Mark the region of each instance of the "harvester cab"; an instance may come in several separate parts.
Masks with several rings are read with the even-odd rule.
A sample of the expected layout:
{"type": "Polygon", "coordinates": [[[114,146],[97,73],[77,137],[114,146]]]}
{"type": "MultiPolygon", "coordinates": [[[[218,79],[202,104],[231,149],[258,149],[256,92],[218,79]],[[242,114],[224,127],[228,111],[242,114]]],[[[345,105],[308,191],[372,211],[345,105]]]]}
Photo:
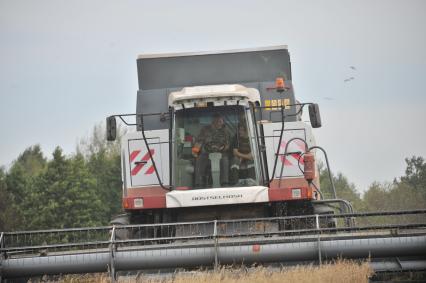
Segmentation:
{"type": "Polygon", "coordinates": [[[260,96],[257,90],[238,85],[217,85],[213,86],[187,87],[181,91],[172,92],[169,97],[169,106],[175,110],[174,117],[174,139],[176,143],[173,152],[173,176],[175,190],[180,190],[231,187],[236,187],[242,184],[253,186],[261,185],[261,175],[260,156],[258,156],[258,144],[255,138],[254,127],[249,104],[260,104],[260,96]],[[239,172],[244,170],[249,172],[239,172]]]}

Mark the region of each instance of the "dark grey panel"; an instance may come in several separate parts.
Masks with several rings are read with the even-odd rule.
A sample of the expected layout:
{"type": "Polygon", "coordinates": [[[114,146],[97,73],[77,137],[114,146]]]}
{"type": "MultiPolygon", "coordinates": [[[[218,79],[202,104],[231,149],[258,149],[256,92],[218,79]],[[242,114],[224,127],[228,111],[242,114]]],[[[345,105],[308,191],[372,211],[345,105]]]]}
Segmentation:
{"type": "MultiPolygon", "coordinates": [[[[286,84],[291,86],[291,67],[289,55],[287,48],[277,50],[271,50],[215,54],[167,57],[161,58],[146,58],[137,60],[138,69],[139,89],[137,99],[137,113],[168,112],[168,96],[170,92],[180,90],[184,87],[189,86],[220,84],[239,84],[258,89],[261,95],[262,105],[265,99],[282,99],[289,98],[292,105],[295,101],[293,89],[281,94],[267,88],[274,88],[276,77],[281,76],[286,78],[286,84]]],[[[145,123],[147,130],[168,128],[168,122],[161,122],[158,116],[146,118],[145,123]]],[[[271,111],[264,111],[263,118],[281,121],[280,113],[271,111]]],[[[295,109],[286,110],[286,115],[295,114],[295,109]]],[[[294,121],[295,117],[290,117],[285,121],[294,121]]]]}
{"type": "MultiPolygon", "coordinates": [[[[137,114],[160,113],[164,113],[168,112],[168,93],[166,89],[157,89],[159,90],[154,90],[138,91],[137,96],[137,107],[136,112],[137,114]]],[[[164,129],[169,127],[168,121],[160,121],[160,115],[154,116],[148,116],[144,117],[145,130],[164,129]]],[[[138,126],[138,130],[140,130],[140,126],[138,126]]]]}
{"type": "Polygon", "coordinates": [[[259,88],[260,84],[258,82],[255,82],[251,83],[237,83],[240,84],[248,88],[254,88],[259,90],[259,88]]]}
{"type": "Polygon", "coordinates": [[[167,89],[157,89],[155,90],[149,90],[143,91],[139,90],[137,93],[137,113],[148,113],[161,112],[165,109],[167,109],[168,99],[167,94],[167,89]]]}
{"type": "Polygon", "coordinates": [[[138,59],[137,62],[139,85],[140,90],[160,89],[199,85],[220,84],[228,84],[250,82],[258,82],[274,80],[278,76],[284,76],[287,80],[291,80],[291,71],[289,54],[287,49],[273,50],[218,54],[183,56],[159,58],[148,58],[138,59]]]}

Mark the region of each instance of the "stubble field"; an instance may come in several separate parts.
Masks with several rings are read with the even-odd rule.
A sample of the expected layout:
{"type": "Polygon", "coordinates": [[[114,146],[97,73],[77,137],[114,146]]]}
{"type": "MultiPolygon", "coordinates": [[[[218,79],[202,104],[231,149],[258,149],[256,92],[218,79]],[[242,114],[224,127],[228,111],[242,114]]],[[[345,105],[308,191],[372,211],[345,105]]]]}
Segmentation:
{"type": "MultiPolygon", "coordinates": [[[[177,273],[166,275],[148,275],[140,274],[133,277],[119,277],[118,282],[123,283],[138,282],[161,283],[189,283],[202,282],[216,283],[220,282],[233,283],[251,282],[268,283],[289,283],[297,282],[306,283],[310,282],[321,283],[336,283],[340,282],[351,283],[367,283],[369,278],[373,273],[367,262],[359,263],[345,260],[327,264],[320,266],[299,266],[282,269],[262,267],[248,268],[236,268],[224,267],[216,271],[202,271],[177,273]]],[[[99,282],[103,283],[110,282],[109,276],[105,274],[99,274],[97,275],[68,275],[61,278],[59,282],[70,283],[90,283],[99,282]]]]}

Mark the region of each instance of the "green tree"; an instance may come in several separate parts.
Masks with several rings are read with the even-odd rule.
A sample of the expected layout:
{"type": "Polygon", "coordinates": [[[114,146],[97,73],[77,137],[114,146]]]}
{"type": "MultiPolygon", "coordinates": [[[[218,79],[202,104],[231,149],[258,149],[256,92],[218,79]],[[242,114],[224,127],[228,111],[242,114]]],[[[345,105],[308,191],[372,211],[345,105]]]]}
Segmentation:
{"type": "Polygon", "coordinates": [[[53,160],[48,162],[46,170],[36,178],[31,187],[31,192],[26,200],[26,203],[28,208],[25,212],[27,227],[31,229],[60,228],[80,227],[101,225],[100,215],[103,215],[103,207],[95,189],[96,181],[91,175],[84,159],[80,154],[68,160],[62,153],[62,151],[58,146],[53,153],[53,160]]]}
{"type": "MultiPolygon", "coordinates": [[[[121,210],[121,195],[122,191],[121,170],[120,145],[119,138],[114,142],[107,142],[106,139],[105,126],[101,124],[94,127],[91,136],[85,140],[81,140],[76,150],[85,157],[90,172],[96,181],[96,190],[104,206],[104,214],[102,217],[103,223],[106,224],[111,220],[112,216],[120,212],[121,210]]],[[[118,135],[119,137],[123,135],[125,131],[118,129],[118,135]]]]}
{"type": "Polygon", "coordinates": [[[400,177],[400,179],[395,179],[393,183],[385,183],[381,184],[376,182],[371,185],[363,197],[363,203],[365,210],[372,211],[378,211],[405,210],[426,208],[426,165],[423,158],[414,156],[406,159],[407,167],[405,171],[405,176],[400,177]]]}
{"type": "Polygon", "coordinates": [[[8,195],[8,199],[10,202],[10,208],[14,211],[13,222],[12,228],[17,229],[21,229],[21,227],[25,221],[24,219],[24,213],[23,215],[25,209],[24,202],[29,192],[29,187],[33,179],[31,175],[26,171],[24,165],[18,161],[15,161],[7,174],[6,173],[5,180],[6,190],[8,195]]]}
{"type": "Polygon", "coordinates": [[[14,228],[20,228],[25,221],[23,218],[23,213],[26,208],[23,204],[30,192],[29,189],[35,177],[45,169],[46,165],[46,159],[43,155],[39,145],[34,145],[24,150],[13,163],[9,171],[5,176],[6,188],[7,190],[11,208],[14,212],[14,228]]]}
{"type": "Polygon", "coordinates": [[[23,153],[20,154],[14,164],[20,164],[23,168],[26,173],[31,176],[34,176],[38,174],[43,171],[45,167],[47,162],[41,150],[40,144],[39,146],[38,144],[33,146],[26,148],[23,153]]]}
{"type": "Polygon", "coordinates": [[[53,159],[48,161],[43,155],[39,145],[34,145],[24,150],[13,163],[7,173],[2,169],[0,177],[0,224],[2,229],[17,230],[103,225],[108,224],[113,214],[117,214],[121,209],[121,181],[120,146],[119,141],[111,143],[106,141],[104,128],[99,125],[94,127],[93,132],[89,138],[81,142],[77,148],[77,153],[70,157],[64,156],[59,146],[53,153],[53,159]]]}
{"type": "MultiPolygon", "coordinates": [[[[337,198],[346,200],[352,203],[355,209],[359,209],[362,206],[359,191],[358,193],[354,184],[349,182],[346,176],[339,172],[336,176],[333,172],[331,175],[335,186],[337,198]]],[[[327,199],[333,198],[333,191],[331,183],[326,166],[325,167],[321,162],[318,167],[320,175],[320,187],[324,198],[327,199]]]]}
{"type": "Polygon", "coordinates": [[[126,133],[123,129],[119,127],[117,129],[117,138],[115,142],[110,142],[106,140],[106,125],[102,123],[94,126],[92,132],[89,137],[80,140],[79,144],[77,145],[76,152],[83,155],[85,158],[102,153],[111,156],[120,156],[120,138],[126,133]]]}
{"type": "Polygon", "coordinates": [[[104,208],[104,213],[102,217],[103,223],[107,225],[113,216],[121,211],[121,195],[122,191],[121,170],[120,161],[121,159],[119,155],[113,155],[106,152],[100,152],[91,156],[87,161],[88,169],[91,174],[96,181],[96,186],[95,190],[100,197],[104,208]]]}
{"type": "Polygon", "coordinates": [[[5,178],[7,189],[13,196],[14,200],[13,201],[18,207],[23,201],[26,196],[27,189],[31,181],[30,178],[32,177],[25,170],[24,166],[18,162],[15,162],[10,169],[5,178]]]}
{"type": "Polygon", "coordinates": [[[363,210],[368,211],[381,211],[390,210],[388,199],[389,194],[392,190],[393,184],[382,184],[377,182],[373,182],[370,186],[368,190],[364,193],[363,198],[363,210]]]}
{"type": "Polygon", "coordinates": [[[6,175],[4,169],[0,167],[0,231],[9,231],[14,229],[14,210],[12,201],[13,197],[7,189],[6,180],[6,175]]]}
{"type": "Polygon", "coordinates": [[[426,202],[426,164],[423,158],[414,156],[413,157],[405,159],[407,166],[405,173],[406,175],[400,178],[400,180],[398,183],[406,185],[412,187],[415,191],[419,193],[421,197],[423,202],[426,202]]]}

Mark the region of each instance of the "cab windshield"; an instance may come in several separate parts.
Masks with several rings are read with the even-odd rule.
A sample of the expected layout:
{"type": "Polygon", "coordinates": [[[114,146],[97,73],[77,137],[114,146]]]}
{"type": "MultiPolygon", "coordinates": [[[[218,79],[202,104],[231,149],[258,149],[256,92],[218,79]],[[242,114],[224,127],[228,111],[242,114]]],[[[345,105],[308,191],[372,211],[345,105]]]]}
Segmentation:
{"type": "Polygon", "coordinates": [[[184,109],[176,111],[174,125],[175,130],[174,135],[175,142],[173,164],[173,172],[175,188],[180,189],[197,189],[227,187],[242,187],[259,185],[260,175],[256,146],[256,140],[253,133],[253,128],[249,109],[244,106],[222,106],[184,109]]]}

